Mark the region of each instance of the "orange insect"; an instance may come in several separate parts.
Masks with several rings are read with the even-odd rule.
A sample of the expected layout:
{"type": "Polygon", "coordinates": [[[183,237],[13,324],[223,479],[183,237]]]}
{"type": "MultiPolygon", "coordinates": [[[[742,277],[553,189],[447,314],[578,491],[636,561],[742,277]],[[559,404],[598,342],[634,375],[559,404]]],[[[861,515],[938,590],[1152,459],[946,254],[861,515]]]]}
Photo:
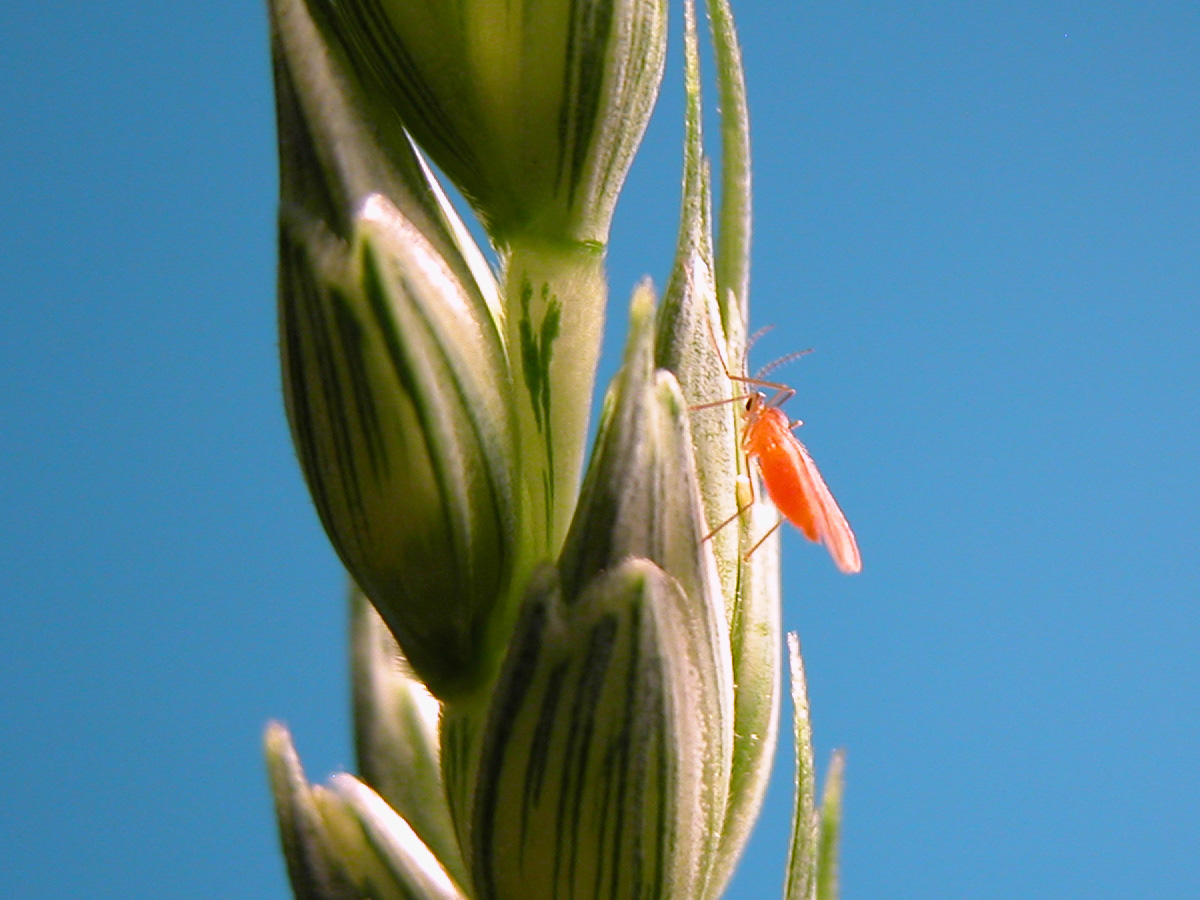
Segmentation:
{"type": "MultiPolygon", "coordinates": [[[[845,573],[857,573],[862,569],[861,558],[853,532],[807,450],[792,432],[803,422],[790,422],[780,406],[796,393],[790,386],[753,377],[730,375],[730,380],[774,390],[770,399],[759,389],[709,406],[746,399],[741,447],[748,458],[756,456],[764,487],[781,515],[798,528],[810,541],[824,543],[839,570],[845,573]]],[[[782,518],[746,552],[746,557],[755,551],[782,523],[782,518]]],[[[753,503],[752,499],[728,520],[717,527],[710,536],[734,520],[753,503]]],[[[792,354],[764,368],[759,375],[799,355],[792,354]]]]}

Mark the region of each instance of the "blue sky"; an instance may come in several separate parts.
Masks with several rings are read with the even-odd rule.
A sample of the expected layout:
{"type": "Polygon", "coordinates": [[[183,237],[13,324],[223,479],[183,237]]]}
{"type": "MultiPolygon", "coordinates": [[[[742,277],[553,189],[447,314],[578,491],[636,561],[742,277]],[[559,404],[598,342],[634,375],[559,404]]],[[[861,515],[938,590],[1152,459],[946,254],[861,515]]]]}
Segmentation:
{"type": "MultiPolygon", "coordinates": [[[[860,537],[865,572],[848,579],[793,532],[785,536],[785,621],[804,641],[819,756],[844,746],[849,755],[842,882],[844,897],[1169,899],[1200,895],[1200,695],[1200,513],[1200,8],[1186,3],[832,4],[739,4],[751,103],[757,185],[752,320],[777,326],[756,350],[761,362],[800,347],[817,350],[782,373],[799,391],[788,408],[860,537]]],[[[0,266],[9,289],[0,310],[0,508],[5,598],[0,607],[1,896],[288,897],[258,747],[266,719],[286,719],[314,780],[351,765],[342,580],[296,470],[280,402],[273,324],[275,161],[264,13],[259,4],[222,0],[199,4],[10,0],[0,8],[0,266]]],[[[614,307],[604,372],[613,372],[629,290],[644,273],[664,282],[676,226],[681,128],[677,39],[662,101],[617,213],[609,262],[614,307]]],[[[784,748],[765,816],[729,897],[778,896],[790,808],[790,760],[784,748]]]]}

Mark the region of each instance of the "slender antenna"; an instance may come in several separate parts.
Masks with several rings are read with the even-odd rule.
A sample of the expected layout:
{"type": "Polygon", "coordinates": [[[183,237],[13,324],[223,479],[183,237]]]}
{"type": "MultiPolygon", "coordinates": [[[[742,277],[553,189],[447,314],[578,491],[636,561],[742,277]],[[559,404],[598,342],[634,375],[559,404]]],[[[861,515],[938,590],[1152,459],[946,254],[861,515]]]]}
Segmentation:
{"type": "Polygon", "coordinates": [[[794,351],[783,356],[767,364],[758,370],[755,376],[757,379],[761,379],[767,374],[777,368],[798,358],[813,352],[812,348],[803,350],[794,351]]]}
{"type": "Polygon", "coordinates": [[[775,324],[769,324],[761,327],[757,330],[747,339],[743,353],[743,363],[747,357],[751,349],[759,339],[774,328],[775,324]]]}

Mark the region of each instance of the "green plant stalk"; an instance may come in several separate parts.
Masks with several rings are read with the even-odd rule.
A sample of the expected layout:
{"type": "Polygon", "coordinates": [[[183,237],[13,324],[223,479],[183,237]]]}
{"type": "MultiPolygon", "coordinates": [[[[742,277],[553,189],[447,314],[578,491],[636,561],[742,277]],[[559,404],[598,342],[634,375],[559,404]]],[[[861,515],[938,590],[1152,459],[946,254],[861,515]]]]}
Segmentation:
{"type": "Polygon", "coordinates": [[[507,341],[516,390],[523,514],[531,563],[554,557],[562,544],[578,495],[596,366],[602,338],[607,294],[601,246],[592,243],[553,241],[537,238],[511,239],[504,260],[507,341]]]}
{"type": "Polygon", "coordinates": [[[716,278],[718,298],[727,332],[736,347],[740,347],[742,335],[730,332],[748,321],[748,305],[752,186],[751,181],[749,118],[744,67],[729,0],[706,0],[711,27],[717,81],[722,155],[716,255],[716,278]]]}
{"type": "Polygon", "coordinates": [[[844,782],[845,755],[843,751],[836,751],[832,759],[826,777],[824,793],[822,800],[816,895],[817,900],[838,900],[840,890],[838,864],[844,782]]]}
{"type": "MultiPolygon", "coordinates": [[[[272,725],[267,737],[268,762],[289,872],[299,900],[528,900],[555,896],[716,900],[727,884],[762,804],[778,729],[780,623],[778,537],[754,544],[776,518],[765,503],[739,512],[748,464],[738,440],[744,424],[728,374],[744,369],[751,227],[749,135],[745,80],[729,0],[707,0],[721,119],[716,217],[703,135],[695,0],[684,3],[686,111],[684,200],[675,267],[659,310],[647,283],[635,293],[626,363],[608,395],[586,481],[583,464],[607,296],[604,255],[612,208],[662,79],[667,0],[569,0],[555,12],[542,0],[450,4],[396,0],[271,0],[279,92],[284,235],[298,252],[281,256],[290,301],[313,313],[303,383],[324,418],[302,420],[301,439],[340,437],[305,473],[347,495],[326,524],[341,549],[367,535],[375,541],[347,563],[382,618],[356,599],[355,716],[362,780],[341,773],[326,788],[309,786],[285,729],[272,725]],[[500,257],[499,285],[410,141],[410,133],[469,200],[500,257]]],[[[836,900],[843,758],[835,755],[819,810],[799,645],[791,638],[798,797],[785,900],[836,900]]]]}

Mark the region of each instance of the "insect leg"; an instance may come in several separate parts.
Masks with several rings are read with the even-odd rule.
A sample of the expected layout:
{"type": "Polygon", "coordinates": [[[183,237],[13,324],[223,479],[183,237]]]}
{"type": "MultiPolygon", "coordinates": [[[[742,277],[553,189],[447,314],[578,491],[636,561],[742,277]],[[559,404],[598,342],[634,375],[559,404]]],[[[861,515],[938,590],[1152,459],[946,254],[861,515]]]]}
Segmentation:
{"type": "Polygon", "coordinates": [[[753,499],[750,502],[738,508],[733,514],[710,531],[702,540],[702,542],[709,540],[726,527],[737,519],[753,505],[753,499]]]}
{"type": "Polygon", "coordinates": [[[782,516],[762,537],[758,539],[755,543],[743,556],[743,560],[748,560],[751,555],[773,534],[779,529],[783,522],[782,516]]]}
{"type": "Polygon", "coordinates": [[[794,395],[796,391],[787,385],[758,378],[746,376],[728,375],[731,381],[767,388],[775,392],[767,402],[766,406],[779,407],[794,395]]]}
{"type": "Polygon", "coordinates": [[[694,405],[688,407],[688,412],[693,412],[706,409],[718,407],[723,405],[747,400],[751,395],[747,393],[732,397],[710,402],[694,405]]]}
{"type": "MultiPolygon", "coordinates": [[[[740,503],[734,513],[715,527],[701,541],[707,541],[737,519],[754,505],[756,501],[753,476],[750,470],[750,462],[749,455],[744,455],[746,474],[737,476],[739,487],[743,477],[748,489],[749,497],[744,503],[740,503]]],[[[735,492],[735,496],[740,502],[740,497],[736,496],[742,492],[739,490],[735,492]]]]}

